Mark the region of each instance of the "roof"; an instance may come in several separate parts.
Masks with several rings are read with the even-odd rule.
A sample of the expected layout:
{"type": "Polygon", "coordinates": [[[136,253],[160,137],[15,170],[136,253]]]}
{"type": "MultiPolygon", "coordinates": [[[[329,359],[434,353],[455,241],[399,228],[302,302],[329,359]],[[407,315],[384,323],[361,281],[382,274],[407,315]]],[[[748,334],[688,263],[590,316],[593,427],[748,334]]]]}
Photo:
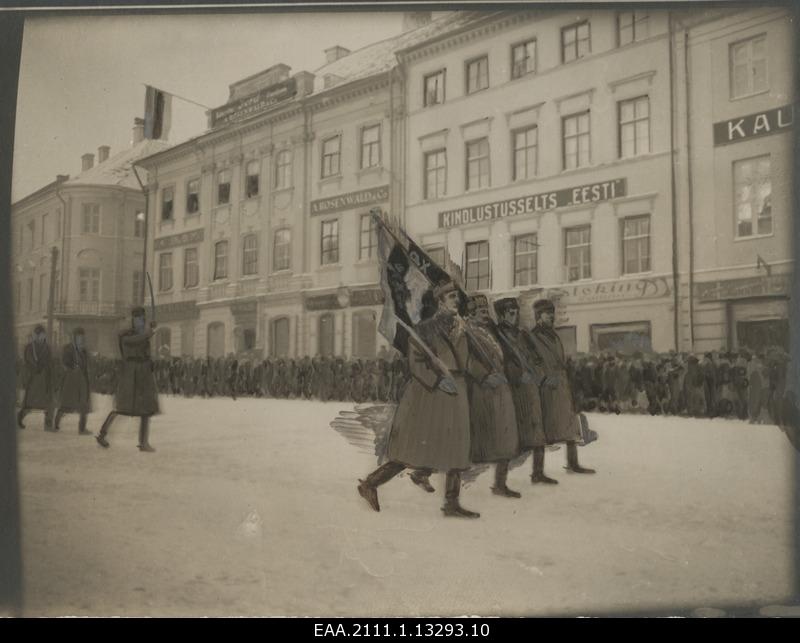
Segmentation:
{"type": "MultiPolygon", "coordinates": [[[[396,52],[406,49],[459,29],[480,18],[486,18],[487,11],[457,11],[451,12],[415,29],[382,41],[368,45],[333,62],[325,64],[313,72],[322,83],[326,75],[333,75],[342,79],[342,84],[388,71],[397,64],[396,52]]],[[[322,89],[317,89],[314,94],[321,93],[322,89]]]]}
{"type": "Polygon", "coordinates": [[[132,170],[133,163],[142,158],[167,149],[172,146],[168,141],[145,139],[110,157],[104,161],[68,180],[64,183],[65,187],[85,185],[104,185],[140,189],[139,183],[132,170]]]}

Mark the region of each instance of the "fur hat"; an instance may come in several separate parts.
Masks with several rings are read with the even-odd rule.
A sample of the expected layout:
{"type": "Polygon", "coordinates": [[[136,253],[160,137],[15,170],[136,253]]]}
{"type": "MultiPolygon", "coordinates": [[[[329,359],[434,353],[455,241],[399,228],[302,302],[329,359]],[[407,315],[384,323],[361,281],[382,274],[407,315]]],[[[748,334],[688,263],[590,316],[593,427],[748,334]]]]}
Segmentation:
{"type": "Polygon", "coordinates": [[[507,311],[512,310],[519,310],[519,304],[516,298],[508,297],[499,299],[494,302],[494,308],[496,313],[499,317],[504,315],[507,311]]]}
{"type": "Polygon", "coordinates": [[[551,300],[547,299],[540,299],[533,303],[533,307],[534,315],[537,316],[542,312],[548,311],[555,312],[555,304],[551,300]]]}

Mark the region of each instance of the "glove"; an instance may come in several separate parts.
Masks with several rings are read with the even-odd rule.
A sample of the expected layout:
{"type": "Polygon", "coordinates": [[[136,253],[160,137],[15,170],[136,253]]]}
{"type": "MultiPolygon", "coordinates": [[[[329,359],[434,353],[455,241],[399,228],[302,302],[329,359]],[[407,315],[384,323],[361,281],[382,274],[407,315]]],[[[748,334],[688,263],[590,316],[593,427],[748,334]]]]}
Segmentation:
{"type": "Polygon", "coordinates": [[[495,389],[499,386],[505,382],[505,378],[502,374],[498,373],[492,373],[486,377],[483,382],[484,385],[492,389],[495,389]]]}
{"type": "Polygon", "coordinates": [[[443,377],[438,384],[438,388],[444,392],[452,395],[456,395],[458,391],[455,381],[450,377],[443,377]]]}

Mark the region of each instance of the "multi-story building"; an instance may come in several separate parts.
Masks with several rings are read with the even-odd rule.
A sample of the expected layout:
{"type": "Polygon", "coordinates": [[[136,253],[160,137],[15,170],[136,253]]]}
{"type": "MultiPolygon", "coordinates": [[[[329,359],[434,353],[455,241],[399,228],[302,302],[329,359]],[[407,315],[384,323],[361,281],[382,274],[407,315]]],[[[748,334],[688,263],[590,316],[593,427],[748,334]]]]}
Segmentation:
{"type": "Polygon", "coordinates": [[[150,172],[148,251],[157,280],[157,315],[161,326],[158,346],[169,346],[172,354],[220,356],[229,352],[251,352],[275,356],[328,355],[372,357],[386,341],[377,332],[377,319],[382,307],[375,231],[368,211],[377,206],[392,212],[401,211],[403,154],[402,85],[394,51],[453,26],[450,19],[429,22],[422,18],[398,36],[352,52],[339,45],[325,49],[326,63],[314,72],[293,73],[282,63],[230,85],[230,101],[209,113],[209,131],[137,163],[150,172]]]}
{"type": "Polygon", "coordinates": [[[85,330],[90,351],[106,355],[117,355],[117,330],[129,314],[131,306],[140,301],[143,282],[145,228],[143,216],[145,199],[132,167],[133,161],[167,147],[166,141],[143,139],[143,126],[138,122],[134,127],[132,147],[111,156],[109,146],[98,147],[97,164],[92,153],[82,155],[82,172],[73,178],[61,175],[53,182],[12,205],[14,297],[16,340],[20,350],[37,324],[48,325],[52,330],[51,341],[57,344],[64,341],[74,327],[81,325],[85,330]]]}
{"type": "Polygon", "coordinates": [[[495,12],[398,53],[407,86],[406,226],[436,259],[447,253],[462,267],[467,290],[523,299],[523,320],[530,324],[530,301],[545,294],[559,301],[559,332],[569,350],[613,349],[620,345],[664,349],[676,346],[671,174],[670,49],[668,12],[573,10],[562,11],[495,12]]]}
{"type": "Polygon", "coordinates": [[[676,115],[681,128],[679,235],[682,284],[682,346],[701,350],[776,345],[789,346],[789,300],[793,267],[793,108],[796,100],[793,14],[786,8],[766,6],[737,11],[684,12],[676,18],[676,115]]]}

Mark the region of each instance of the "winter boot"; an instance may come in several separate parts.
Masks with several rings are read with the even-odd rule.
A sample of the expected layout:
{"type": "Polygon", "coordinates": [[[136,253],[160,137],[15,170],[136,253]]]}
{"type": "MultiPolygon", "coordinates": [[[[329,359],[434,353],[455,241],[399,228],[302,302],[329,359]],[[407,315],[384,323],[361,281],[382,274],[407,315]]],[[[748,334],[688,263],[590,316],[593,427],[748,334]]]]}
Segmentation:
{"type": "Polygon", "coordinates": [[[79,435],[89,435],[92,433],[86,429],[87,425],[87,413],[81,413],[79,419],[79,435]]]}
{"type": "Polygon", "coordinates": [[[445,504],[442,508],[445,516],[452,517],[458,517],[476,519],[480,517],[479,513],[470,511],[460,506],[459,499],[461,483],[460,473],[456,470],[450,470],[446,476],[446,481],[445,504]]]}
{"type": "Polygon", "coordinates": [[[545,447],[534,447],[533,452],[533,472],[531,476],[531,480],[533,484],[541,483],[555,485],[553,484],[558,484],[558,481],[546,476],[544,473],[545,447]]]}
{"type": "Polygon", "coordinates": [[[567,442],[567,465],[565,468],[569,471],[576,473],[589,474],[594,474],[595,470],[580,466],[578,462],[577,445],[574,441],[567,442]]]}
{"type": "Polygon", "coordinates": [[[153,452],[157,451],[149,444],[149,416],[142,416],[140,419],[139,438],[138,449],[143,452],[153,452]]]}
{"type": "Polygon", "coordinates": [[[23,429],[25,428],[23,421],[25,417],[29,411],[27,408],[21,408],[18,413],[17,418],[17,424],[18,428],[23,429]]]}
{"type": "Polygon", "coordinates": [[[495,483],[491,491],[496,495],[512,498],[520,498],[521,494],[519,492],[512,490],[507,487],[507,479],[509,467],[509,460],[504,460],[496,463],[495,476],[495,483]]]}
{"type": "Polygon", "coordinates": [[[370,505],[376,512],[380,512],[380,507],[377,492],[377,487],[383,484],[397,475],[406,467],[398,462],[389,461],[385,463],[373,472],[364,480],[359,479],[358,492],[370,505]]]}
{"type": "Polygon", "coordinates": [[[60,429],[60,422],[65,412],[60,409],[59,408],[55,415],[55,418],[53,424],[53,430],[55,431],[59,431],[60,429]]]}
{"type": "Polygon", "coordinates": [[[435,488],[430,483],[429,478],[432,472],[426,469],[421,470],[416,470],[411,473],[410,477],[413,483],[425,490],[426,492],[431,493],[435,492],[435,488]]]}
{"type": "Polygon", "coordinates": [[[109,442],[105,439],[108,432],[113,421],[117,414],[115,411],[111,411],[103,423],[100,431],[96,437],[97,442],[104,448],[109,448],[110,446],[109,442]]]}

